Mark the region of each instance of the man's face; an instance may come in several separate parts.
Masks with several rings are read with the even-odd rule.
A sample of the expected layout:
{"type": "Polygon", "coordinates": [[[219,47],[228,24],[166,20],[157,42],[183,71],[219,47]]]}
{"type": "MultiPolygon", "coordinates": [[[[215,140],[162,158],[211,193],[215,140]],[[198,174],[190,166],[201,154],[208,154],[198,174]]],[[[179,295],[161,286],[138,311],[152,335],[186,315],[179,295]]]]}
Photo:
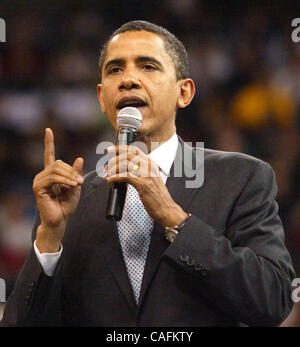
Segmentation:
{"type": "Polygon", "coordinates": [[[181,97],[181,88],[182,82],[177,81],[175,67],[174,63],[165,48],[164,42],[162,38],[156,34],[144,31],[129,31],[117,35],[110,41],[107,48],[107,53],[102,68],[102,84],[98,86],[98,94],[99,100],[102,110],[108,117],[112,125],[117,129],[116,120],[119,110],[127,106],[137,107],[140,111],[143,117],[143,122],[139,132],[139,137],[149,138],[153,141],[163,141],[169,138],[175,132],[175,120],[176,106],[182,107],[178,101],[181,97]]]}

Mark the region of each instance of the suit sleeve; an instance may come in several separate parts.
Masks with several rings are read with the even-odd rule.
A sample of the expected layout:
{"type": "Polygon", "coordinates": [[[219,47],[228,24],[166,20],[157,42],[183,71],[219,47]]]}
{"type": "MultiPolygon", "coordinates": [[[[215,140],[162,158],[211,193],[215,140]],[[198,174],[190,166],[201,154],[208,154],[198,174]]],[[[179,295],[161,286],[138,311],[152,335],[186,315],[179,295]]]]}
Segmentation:
{"type": "Polygon", "coordinates": [[[177,263],[180,267],[194,276],[199,288],[199,295],[205,298],[220,311],[239,322],[254,326],[277,326],[285,319],[291,310],[293,305],[291,297],[291,281],[295,276],[290,256],[284,244],[284,231],[278,213],[278,206],[275,200],[277,188],[274,172],[269,165],[263,162],[258,162],[242,190],[228,219],[226,229],[222,234],[196,216],[192,216],[178,235],[173,244],[168,247],[165,253],[166,257],[177,263]]]}
{"type": "MultiPolygon", "coordinates": [[[[54,276],[50,277],[45,274],[39,261],[36,255],[33,247],[32,247],[22,268],[16,280],[13,290],[6,303],[2,321],[0,322],[0,326],[4,327],[17,326],[62,326],[61,311],[62,270],[61,260],[58,264],[54,276]]],[[[33,228],[32,237],[34,241],[36,230],[40,222],[38,217],[33,228]]]]}

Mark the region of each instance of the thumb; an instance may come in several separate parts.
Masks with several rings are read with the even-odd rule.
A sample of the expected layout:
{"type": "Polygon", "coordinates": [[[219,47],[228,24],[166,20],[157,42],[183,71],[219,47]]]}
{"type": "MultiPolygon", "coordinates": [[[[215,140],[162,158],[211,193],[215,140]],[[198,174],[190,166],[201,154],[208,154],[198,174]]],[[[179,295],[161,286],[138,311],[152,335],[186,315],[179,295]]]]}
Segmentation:
{"type": "Polygon", "coordinates": [[[76,159],[73,164],[73,168],[77,171],[78,174],[83,175],[83,171],[84,159],[79,157],[79,158],[76,159]]]}

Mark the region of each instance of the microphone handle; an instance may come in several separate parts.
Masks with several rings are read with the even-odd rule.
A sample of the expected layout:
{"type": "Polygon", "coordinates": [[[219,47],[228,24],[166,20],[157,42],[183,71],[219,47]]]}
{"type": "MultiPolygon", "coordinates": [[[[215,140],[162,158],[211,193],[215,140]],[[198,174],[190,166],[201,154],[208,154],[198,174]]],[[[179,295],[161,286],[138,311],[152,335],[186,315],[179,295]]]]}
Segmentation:
{"type": "MultiPolygon", "coordinates": [[[[126,196],[127,188],[127,183],[123,182],[119,182],[115,183],[112,183],[110,188],[107,207],[106,214],[106,218],[113,221],[118,221],[122,219],[122,215],[126,196]]],[[[120,128],[117,140],[117,144],[125,144],[130,145],[135,141],[137,134],[136,132],[129,128],[120,128]]]]}

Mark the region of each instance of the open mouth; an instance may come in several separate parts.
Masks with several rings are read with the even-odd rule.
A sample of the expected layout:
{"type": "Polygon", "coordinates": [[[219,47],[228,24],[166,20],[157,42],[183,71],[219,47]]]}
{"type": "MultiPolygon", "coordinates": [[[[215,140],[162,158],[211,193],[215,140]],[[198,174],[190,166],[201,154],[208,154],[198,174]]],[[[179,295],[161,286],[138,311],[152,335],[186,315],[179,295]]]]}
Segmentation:
{"type": "Polygon", "coordinates": [[[117,109],[119,109],[119,110],[125,107],[134,107],[138,108],[147,106],[147,103],[141,99],[136,97],[131,97],[133,98],[122,98],[117,105],[117,109]]]}

